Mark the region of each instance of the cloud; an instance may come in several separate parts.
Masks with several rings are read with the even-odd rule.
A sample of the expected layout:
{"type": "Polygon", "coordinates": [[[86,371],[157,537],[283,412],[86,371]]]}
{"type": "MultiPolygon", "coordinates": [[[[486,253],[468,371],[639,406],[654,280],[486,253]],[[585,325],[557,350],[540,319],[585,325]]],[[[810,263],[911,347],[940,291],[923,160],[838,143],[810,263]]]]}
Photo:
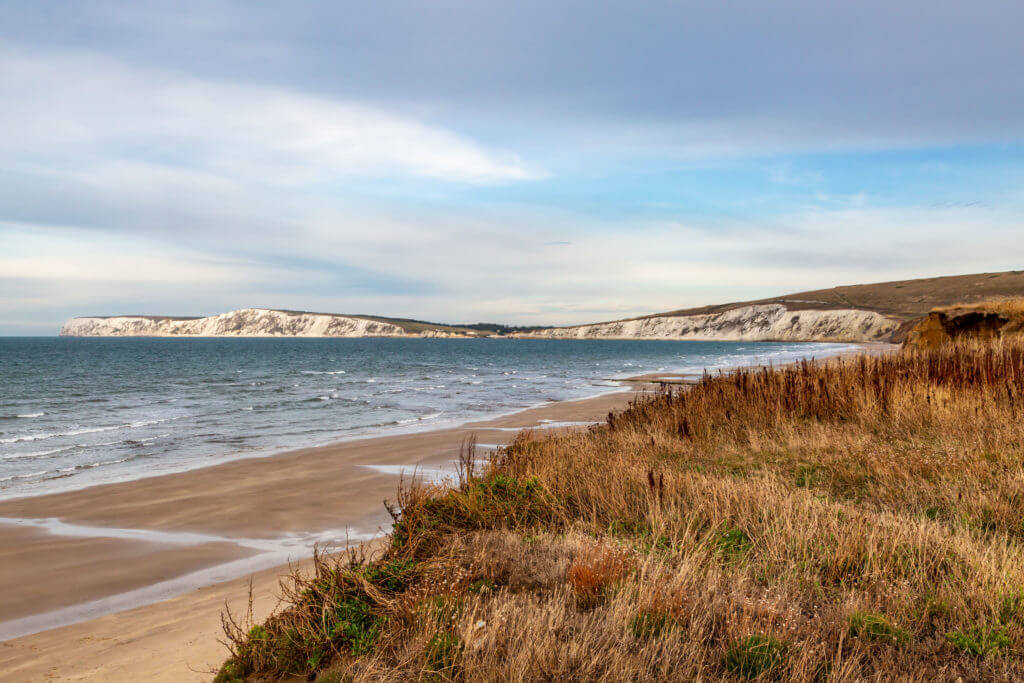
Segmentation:
{"type": "MultiPolygon", "coordinates": [[[[35,165],[81,173],[99,171],[115,174],[133,162],[164,165],[168,176],[185,167],[205,184],[240,182],[285,186],[332,182],[362,176],[410,176],[450,182],[482,184],[530,180],[543,174],[509,153],[489,150],[451,131],[361,103],[302,94],[282,88],[210,81],[159,70],[143,70],[86,54],[51,54],[31,56],[9,50],[1,54],[0,96],[6,104],[0,111],[0,152],[28,167],[35,165]]],[[[163,180],[149,173],[146,182],[163,180]]]]}
{"type": "Polygon", "coordinates": [[[127,311],[200,315],[250,305],[311,310],[374,313],[454,322],[484,320],[531,324],[565,324],[601,320],[844,284],[1018,268],[1024,254],[1019,237],[1024,226],[1014,213],[971,206],[954,210],[922,208],[806,210],[778,218],[787,231],[753,222],[720,230],[716,224],[664,221],[640,223],[631,221],[603,224],[599,240],[593,222],[561,222],[559,231],[573,242],[572,249],[553,249],[546,246],[545,225],[508,216],[499,221],[424,217],[411,222],[398,217],[325,215],[297,240],[305,259],[279,258],[266,246],[251,254],[191,250],[158,241],[96,240],[94,234],[50,229],[35,242],[0,230],[0,241],[22,244],[19,253],[0,261],[0,271],[10,278],[5,286],[20,293],[0,305],[0,320],[40,319],[38,331],[53,332],[64,318],[83,313],[110,314],[127,311]],[[351,273],[345,262],[365,268],[351,273]],[[326,257],[332,254],[344,255],[343,262],[326,257]]]}
{"type": "Polygon", "coordinates": [[[469,9],[463,2],[393,2],[309,1],[300,13],[282,4],[226,0],[195,3],[110,1],[58,5],[42,0],[12,0],[0,6],[0,35],[13,42],[98,52],[152,69],[192,73],[212,82],[242,83],[310,93],[337,100],[385,102],[399,110],[418,109],[498,133],[556,156],[568,146],[613,152],[632,142],[690,154],[815,147],[943,143],[949,140],[1019,140],[1024,133],[1024,96],[1017,73],[1024,56],[1018,28],[1024,21],[1024,4],[1002,0],[923,0],[836,2],[736,0],[726,3],[655,0],[646,3],[524,0],[515,3],[482,0],[469,9]]]}

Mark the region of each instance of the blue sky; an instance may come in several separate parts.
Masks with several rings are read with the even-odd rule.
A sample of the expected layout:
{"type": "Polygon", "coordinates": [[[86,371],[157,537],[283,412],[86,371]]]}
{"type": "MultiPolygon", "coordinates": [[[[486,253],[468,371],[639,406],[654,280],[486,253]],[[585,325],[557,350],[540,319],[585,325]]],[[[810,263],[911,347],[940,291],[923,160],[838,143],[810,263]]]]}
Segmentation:
{"type": "Polygon", "coordinates": [[[584,322],[833,285],[1024,267],[1024,40],[1024,5],[1002,1],[802,2],[308,2],[11,2],[0,9],[0,334],[52,334],[72,315],[129,313],[208,314],[246,306],[371,313],[454,322],[484,320],[528,324],[584,322]]]}

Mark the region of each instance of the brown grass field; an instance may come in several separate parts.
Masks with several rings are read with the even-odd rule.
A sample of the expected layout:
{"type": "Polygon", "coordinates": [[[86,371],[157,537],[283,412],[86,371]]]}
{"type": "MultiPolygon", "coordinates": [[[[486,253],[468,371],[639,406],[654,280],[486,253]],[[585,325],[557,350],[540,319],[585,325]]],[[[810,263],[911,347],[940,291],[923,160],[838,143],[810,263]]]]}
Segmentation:
{"type": "Polygon", "coordinates": [[[405,484],[392,511],[397,520],[387,550],[379,559],[318,557],[315,575],[288,578],[283,609],[263,624],[252,625],[241,614],[225,617],[231,654],[217,680],[485,680],[1019,680],[1024,674],[1024,343],[1004,340],[954,344],[932,349],[706,377],[691,389],[649,395],[590,430],[557,434],[526,433],[478,467],[467,444],[461,485],[453,491],[405,484]]]}
{"type": "Polygon", "coordinates": [[[973,305],[986,300],[1024,297],[1024,271],[1007,271],[991,273],[983,273],[832,287],[827,289],[800,292],[758,300],[678,310],[654,315],[665,316],[714,313],[752,304],[782,303],[790,310],[849,308],[869,310],[900,319],[909,320],[923,316],[938,306],[973,305]]]}

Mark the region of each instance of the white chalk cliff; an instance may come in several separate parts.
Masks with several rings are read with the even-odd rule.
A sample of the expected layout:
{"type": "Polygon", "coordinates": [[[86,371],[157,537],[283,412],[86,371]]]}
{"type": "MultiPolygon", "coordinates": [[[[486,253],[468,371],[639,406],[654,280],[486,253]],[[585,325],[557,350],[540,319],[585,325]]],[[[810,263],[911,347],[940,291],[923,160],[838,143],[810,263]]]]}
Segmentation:
{"type": "Polygon", "coordinates": [[[520,337],[539,338],[673,339],[737,341],[822,341],[859,342],[887,340],[900,323],[896,320],[872,311],[853,309],[827,310],[788,310],[782,303],[744,306],[718,313],[681,316],[660,316],[613,322],[545,329],[514,335],[520,337]]]}
{"type": "MultiPolygon", "coordinates": [[[[549,338],[674,339],[740,341],[824,341],[859,342],[888,340],[900,322],[873,311],[857,309],[820,310],[788,310],[782,303],[741,306],[720,313],[674,316],[658,316],[622,321],[543,329],[511,335],[528,338],[549,338]]],[[[437,337],[468,336],[431,328],[412,333],[395,323],[352,316],[259,309],[243,309],[205,318],[179,319],[155,316],[83,317],[70,319],[59,332],[63,336],[246,337],[437,337]]]]}
{"type": "Polygon", "coordinates": [[[245,337],[371,337],[454,336],[439,330],[430,330],[412,335],[397,324],[343,315],[304,313],[249,308],[208,317],[189,319],[178,319],[155,316],[83,317],[70,319],[59,332],[63,336],[103,336],[214,337],[230,336],[245,337]]]}

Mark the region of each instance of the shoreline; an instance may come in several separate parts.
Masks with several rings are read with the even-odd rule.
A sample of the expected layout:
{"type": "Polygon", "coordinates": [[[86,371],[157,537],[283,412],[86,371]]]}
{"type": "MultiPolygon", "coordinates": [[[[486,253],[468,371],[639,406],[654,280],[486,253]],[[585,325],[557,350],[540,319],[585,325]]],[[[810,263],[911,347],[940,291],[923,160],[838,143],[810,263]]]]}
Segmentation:
{"type": "MultiPolygon", "coordinates": [[[[372,466],[392,466],[411,474],[419,467],[447,466],[456,458],[464,439],[474,434],[489,444],[506,444],[522,429],[560,429],[564,423],[594,423],[628,402],[640,392],[628,390],[567,403],[560,402],[453,429],[398,436],[381,436],[329,446],[292,451],[272,458],[244,459],[206,468],[69,492],[0,501],[0,518],[58,519],[64,524],[168,533],[203,534],[237,540],[253,537],[269,540],[311,529],[337,530],[335,550],[343,550],[346,529],[375,530],[381,535],[390,521],[381,501],[393,498],[400,479],[394,473],[375,471],[372,466]],[[324,505],[329,490],[338,500],[338,505],[324,505]],[[222,498],[222,487],[234,487],[230,499],[222,498]]],[[[264,619],[276,605],[275,594],[279,579],[291,567],[308,567],[309,551],[295,552],[268,568],[254,567],[233,577],[134,605],[122,601],[135,590],[118,571],[117,555],[102,547],[80,548],[93,553],[96,586],[58,580],[47,565],[50,557],[67,557],[69,537],[41,533],[34,545],[18,544],[11,531],[24,532],[24,528],[0,523],[0,547],[8,547],[16,561],[0,565],[6,584],[19,586],[19,592],[70,603],[62,612],[83,612],[79,618],[57,627],[47,613],[0,619],[0,633],[15,626],[44,626],[29,633],[0,641],[0,676],[7,680],[208,680],[227,654],[220,642],[220,615],[226,603],[237,613],[245,611],[250,578],[254,589],[254,617],[264,619]],[[106,610],[90,606],[87,615],[84,603],[106,602],[106,610]],[[90,600],[82,600],[88,590],[97,591],[90,600]]],[[[209,546],[159,547],[163,560],[194,567],[193,572],[214,571],[225,563],[216,561],[203,566],[196,552],[211,554],[209,546]]],[[[135,540],[136,550],[154,552],[149,541],[135,540]]],[[[10,604],[0,606],[0,615],[13,611],[10,604]]]]}
{"type": "MultiPolygon", "coordinates": [[[[108,652],[92,655],[86,644],[107,627],[134,634],[174,607],[217,594],[219,604],[235,599],[241,577],[255,573],[268,595],[290,561],[305,562],[309,552],[301,544],[313,537],[338,547],[351,531],[360,541],[382,533],[390,523],[381,501],[393,498],[398,483],[397,472],[437,472],[450,467],[464,440],[474,434],[489,445],[507,444],[520,430],[572,428],[602,420],[609,412],[625,406],[652,377],[667,377],[674,373],[666,371],[633,378],[624,388],[586,398],[548,403],[453,427],[364,437],[321,446],[292,450],[269,457],[243,458],[205,467],[76,490],[0,501],[0,518],[46,520],[83,530],[82,536],[56,535],[37,522],[30,530],[36,534],[29,544],[24,527],[0,523],[0,539],[17,560],[3,565],[7,585],[18,585],[24,595],[43,594],[60,609],[24,614],[7,602],[0,604],[0,633],[25,633],[0,642],[0,671],[35,680],[44,675],[41,666],[56,666],[40,649],[62,637],[83,639],[70,661],[76,662],[76,673],[85,672],[91,662],[109,677],[128,673],[101,668],[122,660],[108,652]],[[86,557],[91,564],[89,585],[63,585],[52,568],[53,557],[65,557],[77,541],[77,558],[86,557]],[[266,553],[238,557],[246,542],[279,543],[285,537],[296,542],[270,569],[252,562],[266,553]],[[127,577],[118,573],[119,559],[127,551],[135,554],[137,567],[165,566],[178,569],[178,575],[147,583],[143,571],[127,577]],[[95,528],[139,531],[137,538],[100,543],[86,531],[95,528]],[[229,565],[238,571],[211,585],[188,581],[194,574],[210,577],[229,565]],[[173,534],[207,534],[209,543],[172,545],[173,534]],[[177,584],[173,590],[161,592],[161,584],[177,584]],[[81,546],[82,537],[93,540],[92,547],[81,546]]],[[[188,611],[194,633],[216,644],[220,609],[208,612],[188,611]]],[[[160,646],[168,657],[207,656],[185,643],[168,641],[160,646]]],[[[862,345],[837,355],[881,352],[877,345],[862,345]]],[[[73,672],[53,670],[47,677],[68,677],[73,672]]],[[[168,680],[182,680],[181,669],[168,680]]]]}
{"type": "MultiPolygon", "coordinates": [[[[381,502],[394,497],[399,470],[412,475],[419,469],[450,468],[464,440],[474,434],[489,445],[504,445],[523,429],[566,429],[600,420],[611,410],[626,404],[638,392],[626,389],[574,401],[550,403],[490,419],[471,422],[460,427],[365,437],[323,446],[298,449],[263,458],[244,458],[202,468],[85,488],[0,501],[0,548],[19,549],[3,569],[11,582],[29,580],[37,568],[49,565],[44,558],[66,552],[85,552],[117,560],[122,549],[81,548],[83,539],[116,539],[120,545],[149,545],[167,555],[174,553],[177,565],[200,570],[211,568],[185,559],[198,549],[218,543],[246,547],[291,541],[292,556],[280,558],[277,567],[306,557],[314,542],[343,544],[347,535],[363,540],[382,531],[390,522],[381,502]],[[26,532],[37,538],[26,549],[26,532]],[[173,543],[174,536],[182,537],[183,543],[173,543]]],[[[9,606],[0,602],[0,637],[6,636],[11,621],[39,615],[13,614],[9,606]]]]}
{"type": "MultiPolygon", "coordinates": [[[[329,447],[365,439],[420,434],[449,429],[459,429],[471,425],[561,403],[583,401],[623,392],[633,391],[638,383],[667,384],[653,379],[660,375],[685,375],[700,378],[688,367],[671,368],[635,376],[624,372],[616,376],[593,378],[593,387],[600,390],[578,397],[554,400],[547,399],[509,409],[492,412],[483,411],[477,416],[442,419],[434,422],[424,418],[402,421],[393,424],[353,427],[350,433],[314,440],[298,447],[272,446],[239,454],[214,456],[210,461],[196,461],[180,464],[158,473],[137,472],[112,480],[89,481],[70,483],[66,486],[43,487],[27,491],[0,490],[0,505],[10,501],[75,492],[115,484],[139,481],[154,477],[168,476],[206,469],[241,460],[254,460],[277,457],[298,451],[329,447]],[[618,384],[601,386],[597,382],[618,384]]],[[[877,347],[892,347],[887,342],[821,342],[800,342],[801,343],[838,347],[825,354],[825,358],[842,356],[877,347]]],[[[764,363],[729,365],[711,371],[728,371],[743,367],[773,366],[769,361],[764,363]]],[[[150,337],[109,337],[117,339],[146,339],[150,337]]],[[[205,339],[233,339],[241,337],[210,337],[205,339]]],[[[685,341],[734,341],[730,340],[680,340],[685,341]]],[[[794,342],[779,341],[771,343],[789,344],[794,342]]],[[[301,340],[308,337],[294,337],[301,340]]]]}

